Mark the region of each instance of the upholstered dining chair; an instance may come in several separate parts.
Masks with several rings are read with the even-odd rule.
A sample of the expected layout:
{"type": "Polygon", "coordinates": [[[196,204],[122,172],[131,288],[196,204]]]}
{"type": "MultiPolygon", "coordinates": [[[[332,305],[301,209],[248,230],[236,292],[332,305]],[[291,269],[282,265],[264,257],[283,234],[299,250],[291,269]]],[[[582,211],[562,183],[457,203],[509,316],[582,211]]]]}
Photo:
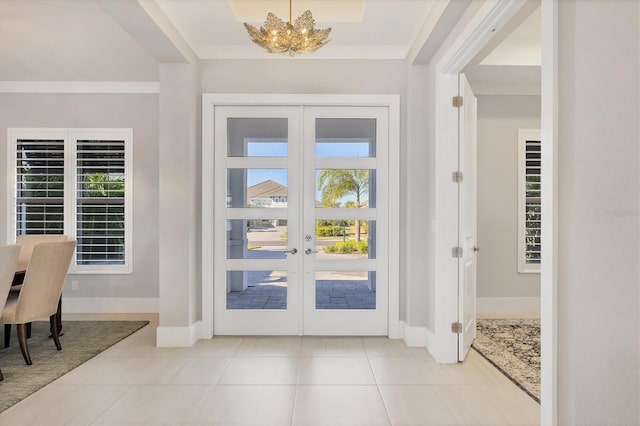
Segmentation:
{"type": "Polygon", "coordinates": [[[20,292],[9,296],[0,319],[5,324],[17,324],[18,338],[23,356],[27,365],[31,365],[32,363],[27,344],[26,324],[44,317],[49,317],[52,336],[57,349],[61,351],[56,313],[63,286],[69,267],[76,243],[75,241],[67,241],[63,242],[50,242],[37,244],[34,248],[20,292]]]}
{"type": "Polygon", "coordinates": [[[32,255],[35,246],[40,243],[47,242],[60,242],[67,241],[68,237],[65,235],[58,235],[47,234],[43,235],[19,235],[16,239],[16,244],[20,246],[20,253],[18,266],[18,270],[26,270],[32,255]]]}
{"type": "MultiPolygon", "coordinates": [[[[65,235],[53,234],[30,234],[28,235],[18,235],[16,239],[16,243],[20,248],[20,253],[17,270],[22,271],[26,270],[32,255],[35,245],[44,242],[58,242],[67,241],[68,237],[65,235]]],[[[5,327],[5,337],[4,346],[5,348],[9,347],[11,332],[11,325],[7,324],[5,327]]],[[[10,290],[13,294],[18,292],[22,289],[21,282],[23,277],[19,280],[14,282],[10,290]]],[[[27,326],[27,337],[31,338],[31,322],[27,326]]],[[[58,321],[61,321],[61,308],[59,304],[58,311],[58,321]]],[[[60,326],[58,331],[60,332],[60,326]]]]}
{"type": "MultiPolygon", "coordinates": [[[[6,246],[0,246],[0,306],[4,307],[8,297],[13,279],[17,268],[20,250],[20,247],[16,245],[10,245],[6,246]]],[[[0,381],[4,379],[4,378],[0,369],[0,381]]]]}

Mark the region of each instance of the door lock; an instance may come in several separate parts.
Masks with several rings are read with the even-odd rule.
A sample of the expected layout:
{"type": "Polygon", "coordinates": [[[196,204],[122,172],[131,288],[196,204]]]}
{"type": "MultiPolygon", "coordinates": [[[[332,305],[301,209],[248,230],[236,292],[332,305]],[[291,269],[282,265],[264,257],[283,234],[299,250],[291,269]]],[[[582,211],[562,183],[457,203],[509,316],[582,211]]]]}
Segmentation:
{"type": "Polygon", "coordinates": [[[282,252],[284,253],[293,254],[295,254],[299,251],[295,248],[294,248],[290,250],[286,250],[282,252]]]}
{"type": "Polygon", "coordinates": [[[319,251],[317,250],[313,250],[310,248],[309,248],[305,250],[305,254],[308,255],[310,255],[312,253],[316,253],[319,251]]]}

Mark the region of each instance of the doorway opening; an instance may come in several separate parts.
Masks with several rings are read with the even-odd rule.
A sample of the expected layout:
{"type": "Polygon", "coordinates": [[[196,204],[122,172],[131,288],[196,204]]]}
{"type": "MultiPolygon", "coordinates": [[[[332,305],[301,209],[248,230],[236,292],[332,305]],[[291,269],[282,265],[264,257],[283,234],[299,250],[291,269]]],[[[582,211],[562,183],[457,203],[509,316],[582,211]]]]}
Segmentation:
{"type": "MultiPolygon", "coordinates": [[[[457,139],[458,113],[452,111],[451,100],[458,92],[458,76],[489,43],[496,31],[506,26],[513,17],[529,6],[524,3],[506,3],[501,5],[483,5],[462,31],[437,64],[436,71],[436,193],[440,193],[436,208],[436,217],[443,218],[436,237],[437,263],[436,282],[459,282],[458,294],[464,293],[465,276],[458,281],[458,261],[453,265],[446,258],[453,246],[461,246],[457,217],[454,221],[447,218],[447,204],[453,204],[460,207],[458,196],[451,191],[447,192],[452,170],[456,170],[460,160],[458,150],[447,149],[442,143],[457,139]]],[[[541,423],[553,423],[555,416],[555,381],[556,297],[557,267],[554,261],[556,246],[557,193],[555,184],[557,169],[556,163],[557,107],[557,5],[552,2],[548,3],[542,2],[541,7],[542,34],[540,75],[541,133],[541,165],[543,170],[540,181],[541,192],[541,226],[544,230],[541,240],[544,249],[541,254],[540,308],[542,321],[541,350],[541,423]]],[[[436,295],[435,348],[438,360],[452,362],[459,359],[458,347],[466,336],[450,332],[463,329],[465,311],[457,305],[459,298],[439,284],[438,289],[444,292],[436,295]],[[458,321],[459,327],[451,327],[451,317],[458,321]]]]}
{"type": "MultiPolygon", "coordinates": [[[[397,188],[398,178],[390,175],[390,162],[397,158],[396,120],[391,118],[397,98],[386,96],[386,105],[341,106],[337,105],[315,105],[302,97],[284,106],[219,103],[220,94],[206,102],[204,120],[210,120],[212,146],[205,149],[212,156],[203,155],[203,170],[211,169],[212,187],[203,189],[211,198],[211,227],[202,225],[216,238],[203,239],[203,259],[209,253],[213,259],[213,271],[203,270],[203,283],[209,272],[213,303],[206,300],[207,287],[203,286],[203,317],[212,316],[212,335],[392,335],[397,327],[397,260],[389,249],[397,243],[396,221],[391,222],[390,217],[399,215],[392,188],[397,188]]],[[[204,204],[203,218],[209,217],[204,204]]]]}

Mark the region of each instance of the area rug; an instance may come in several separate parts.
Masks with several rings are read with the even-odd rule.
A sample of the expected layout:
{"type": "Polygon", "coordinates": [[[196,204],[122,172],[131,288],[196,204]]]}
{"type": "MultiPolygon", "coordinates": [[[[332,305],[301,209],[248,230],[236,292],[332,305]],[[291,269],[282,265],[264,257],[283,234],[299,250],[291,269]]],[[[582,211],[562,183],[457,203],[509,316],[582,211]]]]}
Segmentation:
{"type": "Polygon", "coordinates": [[[478,319],[477,324],[477,335],[472,347],[513,382],[539,403],[540,393],[540,319],[478,319]]]}
{"type": "MultiPolygon", "coordinates": [[[[0,382],[0,413],[51,382],[55,380],[146,325],[149,321],[63,321],[63,334],[60,338],[62,347],[61,351],[56,350],[54,342],[49,336],[49,322],[38,321],[32,324],[32,337],[27,341],[33,364],[29,366],[25,364],[18,344],[15,327],[13,327],[10,348],[0,349],[0,368],[4,376],[4,380],[0,382]]],[[[5,341],[3,333],[0,342],[5,341]]]]}

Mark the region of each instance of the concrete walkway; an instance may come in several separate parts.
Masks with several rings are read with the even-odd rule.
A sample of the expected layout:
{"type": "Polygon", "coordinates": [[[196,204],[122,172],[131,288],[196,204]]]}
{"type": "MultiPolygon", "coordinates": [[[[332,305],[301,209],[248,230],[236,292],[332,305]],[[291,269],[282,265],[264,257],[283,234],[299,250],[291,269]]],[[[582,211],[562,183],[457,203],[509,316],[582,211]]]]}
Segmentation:
{"type": "MultiPolygon", "coordinates": [[[[364,277],[349,275],[349,272],[319,272],[316,281],[316,309],[375,309],[375,292],[370,291],[368,287],[368,279],[365,272],[360,272],[364,277]],[[331,276],[332,279],[324,279],[324,276],[331,276]]],[[[264,271],[259,272],[248,272],[249,287],[244,292],[231,292],[227,294],[227,309],[287,309],[286,299],[287,287],[286,274],[282,271],[264,271]]]]}
{"type": "MultiPolygon", "coordinates": [[[[318,271],[316,275],[316,309],[375,309],[375,293],[369,290],[367,271],[318,271]]],[[[286,271],[249,271],[247,275],[247,290],[240,292],[231,292],[227,294],[227,309],[286,309],[287,280],[286,271]]],[[[251,259],[286,259],[286,254],[282,252],[287,249],[286,240],[280,240],[280,237],[287,227],[279,227],[275,229],[248,233],[249,244],[261,247],[247,252],[247,257],[251,259]]],[[[326,254],[320,249],[316,255],[318,259],[344,258],[362,259],[367,257],[360,255],[326,254]]]]}

